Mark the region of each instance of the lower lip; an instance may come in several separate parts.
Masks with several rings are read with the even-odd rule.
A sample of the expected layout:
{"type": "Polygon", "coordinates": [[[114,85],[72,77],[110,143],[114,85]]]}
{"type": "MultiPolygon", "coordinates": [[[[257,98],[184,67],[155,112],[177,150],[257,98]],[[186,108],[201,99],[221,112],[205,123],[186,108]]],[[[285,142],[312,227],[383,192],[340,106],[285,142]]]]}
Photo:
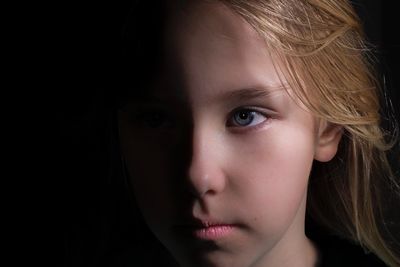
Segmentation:
{"type": "Polygon", "coordinates": [[[225,237],[229,235],[233,232],[235,227],[232,225],[214,225],[216,226],[212,226],[201,228],[197,228],[192,232],[195,237],[199,239],[206,240],[214,240],[219,239],[225,237]]]}

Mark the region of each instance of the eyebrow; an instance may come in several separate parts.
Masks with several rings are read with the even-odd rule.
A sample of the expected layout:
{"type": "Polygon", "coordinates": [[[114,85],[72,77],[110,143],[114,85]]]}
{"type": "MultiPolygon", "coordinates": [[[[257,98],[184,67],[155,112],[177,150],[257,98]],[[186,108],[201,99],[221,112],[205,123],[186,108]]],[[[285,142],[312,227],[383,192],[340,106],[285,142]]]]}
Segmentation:
{"type": "Polygon", "coordinates": [[[231,91],[224,93],[219,96],[218,95],[218,99],[232,99],[249,100],[257,98],[260,98],[267,97],[274,93],[278,91],[281,91],[287,89],[287,86],[282,85],[280,86],[257,86],[245,88],[243,88],[236,90],[231,91]]]}
{"type": "MultiPolygon", "coordinates": [[[[268,97],[275,93],[275,92],[280,91],[287,89],[287,86],[283,85],[277,86],[268,86],[262,85],[264,86],[253,86],[234,90],[230,90],[222,93],[216,96],[213,101],[217,101],[226,100],[230,101],[235,100],[242,100],[246,101],[259,98],[263,98],[268,97]]],[[[153,93],[142,95],[134,100],[133,102],[141,101],[147,102],[151,102],[162,103],[169,97],[167,96],[153,92],[153,93]]],[[[170,101],[174,101],[174,98],[171,98],[170,101]]],[[[180,100],[183,101],[183,99],[180,100]]]]}

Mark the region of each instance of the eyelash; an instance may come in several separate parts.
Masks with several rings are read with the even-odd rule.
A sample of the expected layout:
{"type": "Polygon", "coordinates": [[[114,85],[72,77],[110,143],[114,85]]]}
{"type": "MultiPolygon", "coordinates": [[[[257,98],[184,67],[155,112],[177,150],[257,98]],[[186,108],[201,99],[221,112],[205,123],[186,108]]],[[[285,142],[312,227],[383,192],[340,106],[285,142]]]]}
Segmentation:
{"type": "MultiPolygon", "coordinates": [[[[255,130],[261,127],[270,120],[270,116],[269,116],[262,112],[254,108],[242,107],[236,109],[230,113],[229,118],[227,122],[227,126],[239,131],[255,130]],[[250,114],[252,120],[246,125],[241,125],[233,120],[240,118],[240,114],[244,114],[245,113],[250,114]],[[254,125],[250,125],[255,119],[255,117],[264,117],[261,122],[254,125]]],[[[153,128],[153,129],[162,127],[163,128],[174,128],[174,121],[168,118],[168,112],[162,110],[154,109],[147,111],[142,111],[135,114],[135,121],[138,121],[147,127],[153,128]],[[162,126],[152,126],[148,123],[154,123],[154,121],[148,121],[154,119],[156,120],[160,118],[154,117],[150,117],[154,115],[158,116],[161,114],[162,126]]]]}

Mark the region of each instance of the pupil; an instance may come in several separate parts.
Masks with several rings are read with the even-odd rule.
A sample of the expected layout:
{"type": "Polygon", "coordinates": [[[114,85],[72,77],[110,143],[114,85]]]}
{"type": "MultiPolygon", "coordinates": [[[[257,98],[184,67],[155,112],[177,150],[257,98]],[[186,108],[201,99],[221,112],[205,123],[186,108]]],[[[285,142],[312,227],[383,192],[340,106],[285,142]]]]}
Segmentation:
{"type": "Polygon", "coordinates": [[[249,113],[245,112],[242,111],[239,115],[240,119],[244,119],[243,120],[248,118],[248,114],[249,113]]]}

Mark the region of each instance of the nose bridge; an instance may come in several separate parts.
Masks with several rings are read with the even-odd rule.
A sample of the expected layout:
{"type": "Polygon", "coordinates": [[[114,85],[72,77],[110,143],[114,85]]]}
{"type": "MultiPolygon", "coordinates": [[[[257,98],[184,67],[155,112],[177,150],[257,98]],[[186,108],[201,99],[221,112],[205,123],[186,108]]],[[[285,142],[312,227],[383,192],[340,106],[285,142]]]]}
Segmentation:
{"type": "Polygon", "coordinates": [[[192,150],[188,173],[189,182],[194,193],[198,196],[202,196],[206,193],[216,193],[222,190],[225,184],[221,163],[219,156],[221,151],[218,151],[219,144],[216,136],[218,135],[217,131],[213,129],[212,125],[205,122],[194,125],[191,140],[192,146],[192,150]]]}
{"type": "Polygon", "coordinates": [[[210,129],[207,129],[207,125],[202,126],[200,125],[196,125],[193,130],[191,139],[192,151],[190,164],[189,169],[189,176],[191,180],[205,180],[210,172],[212,167],[209,161],[213,158],[212,153],[214,152],[210,148],[212,145],[212,133],[210,129]]]}
{"type": "Polygon", "coordinates": [[[194,125],[192,135],[191,141],[192,143],[192,161],[198,162],[196,160],[200,159],[205,156],[206,150],[207,152],[207,147],[211,145],[212,139],[212,130],[207,128],[210,126],[205,123],[198,123],[194,125]]]}

